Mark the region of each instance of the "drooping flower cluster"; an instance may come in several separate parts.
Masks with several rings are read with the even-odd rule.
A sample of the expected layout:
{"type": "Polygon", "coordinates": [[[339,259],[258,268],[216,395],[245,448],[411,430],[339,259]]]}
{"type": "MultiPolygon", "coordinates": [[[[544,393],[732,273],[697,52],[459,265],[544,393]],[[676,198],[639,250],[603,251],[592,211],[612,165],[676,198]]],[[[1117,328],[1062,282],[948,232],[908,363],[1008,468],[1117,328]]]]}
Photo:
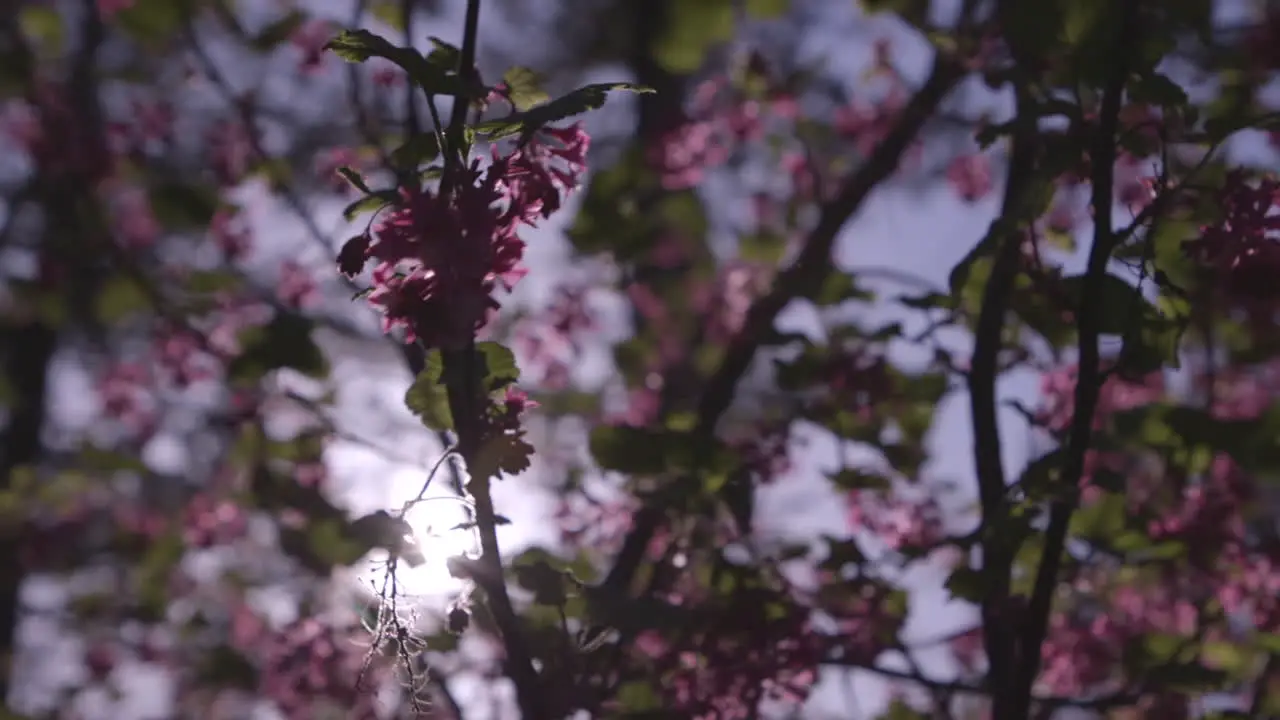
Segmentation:
{"type": "Polygon", "coordinates": [[[584,172],[588,138],[579,127],[544,130],[529,142],[504,157],[496,153],[492,163],[482,170],[478,160],[456,174],[452,190],[401,188],[401,202],[368,234],[350,240],[339,255],[339,269],[350,277],[359,273],[367,259],[377,260],[369,302],[381,310],[385,330],[404,328],[406,342],[419,342],[428,347],[458,347],[474,336],[500,304],[491,296],[499,284],[510,290],[526,271],[521,265],[525,245],[517,233],[522,226],[531,226],[559,209],[563,197],[577,187],[584,172]]]}
{"type": "Polygon", "coordinates": [[[1280,213],[1276,207],[1280,196],[1280,182],[1268,176],[1251,183],[1245,172],[1237,170],[1228,174],[1225,184],[1215,197],[1222,214],[1216,222],[1202,227],[1200,237],[1185,243],[1184,249],[1190,258],[1215,272],[1228,295],[1240,300],[1263,300],[1275,298],[1277,285],[1275,279],[1280,268],[1280,213]]]}

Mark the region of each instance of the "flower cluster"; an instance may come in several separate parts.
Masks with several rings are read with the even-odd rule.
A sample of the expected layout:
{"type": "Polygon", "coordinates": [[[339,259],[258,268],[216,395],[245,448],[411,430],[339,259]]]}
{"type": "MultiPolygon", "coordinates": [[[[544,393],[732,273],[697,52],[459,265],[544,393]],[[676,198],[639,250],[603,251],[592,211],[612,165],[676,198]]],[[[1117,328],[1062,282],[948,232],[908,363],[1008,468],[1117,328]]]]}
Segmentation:
{"type": "Polygon", "coordinates": [[[368,301],[383,313],[384,330],[404,328],[406,342],[419,342],[428,347],[460,347],[487,323],[489,313],[500,306],[491,295],[499,284],[510,290],[523,275],[524,243],[517,234],[521,226],[531,226],[559,209],[563,196],[578,187],[585,169],[588,138],[578,125],[568,128],[543,130],[527,143],[503,157],[495,148],[493,162],[482,170],[478,160],[455,174],[452,188],[401,188],[401,201],[369,233],[353,239],[343,247],[339,257],[339,270],[351,277],[359,273],[368,259],[377,260],[368,301]]]}
{"type": "Polygon", "coordinates": [[[1280,196],[1280,182],[1268,176],[1251,183],[1245,171],[1235,170],[1230,173],[1215,199],[1222,212],[1218,221],[1202,227],[1201,236],[1184,244],[1184,249],[1190,258],[1215,272],[1222,287],[1229,296],[1242,300],[1267,300],[1275,297],[1276,289],[1275,277],[1280,267],[1280,210],[1276,207],[1280,196]]]}
{"type": "Polygon", "coordinates": [[[342,709],[343,716],[359,720],[373,720],[379,716],[375,692],[360,682],[369,680],[362,671],[368,649],[357,642],[356,635],[342,632],[315,619],[305,618],[255,642],[255,649],[262,659],[260,684],[263,692],[288,720],[302,720],[317,716],[317,704],[327,701],[342,709]]]}

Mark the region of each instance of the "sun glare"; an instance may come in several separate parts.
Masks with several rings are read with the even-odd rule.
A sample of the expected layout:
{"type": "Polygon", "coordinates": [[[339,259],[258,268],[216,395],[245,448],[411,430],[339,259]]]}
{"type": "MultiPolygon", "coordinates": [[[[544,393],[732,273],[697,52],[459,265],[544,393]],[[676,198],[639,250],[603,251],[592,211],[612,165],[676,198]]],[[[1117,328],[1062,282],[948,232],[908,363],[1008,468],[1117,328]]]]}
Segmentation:
{"type": "MultiPolygon", "coordinates": [[[[403,561],[397,565],[396,578],[399,594],[423,598],[451,597],[464,588],[463,583],[449,574],[448,559],[465,554],[476,556],[479,552],[479,544],[473,530],[464,526],[470,518],[464,501],[453,495],[432,493],[412,507],[404,517],[413,531],[411,538],[421,551],[425,562],[415,567],[403,561]]],[[[366,583],[381,588],[387,567],[382,560],[374,560],[363,574],[366,583]]],[[[412,496],[391,505],[401,504],[412,496]]]]}
{"type": "Polygon", "coordinates": [[[463,501],[455,496],[430,496],[410,510],[405,518],[414,531],[414,537],[426,561],[416,568],[407,568],[402,578],[410,593],[437,594],[454,592],[462,588],[462,583],[450,575],[447,564],[449,558],[465,554],[476,555],[479,551],[478,541],[473,530],[463,526],[468,522],[469,516],[463,501]]]}

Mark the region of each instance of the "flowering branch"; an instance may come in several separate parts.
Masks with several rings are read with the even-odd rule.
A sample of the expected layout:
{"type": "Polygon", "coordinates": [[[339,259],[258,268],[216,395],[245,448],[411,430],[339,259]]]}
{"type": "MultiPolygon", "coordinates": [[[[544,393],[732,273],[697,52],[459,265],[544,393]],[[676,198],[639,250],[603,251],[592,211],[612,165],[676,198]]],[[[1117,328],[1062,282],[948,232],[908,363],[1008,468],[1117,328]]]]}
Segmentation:
{"type": "MultiPolygon", "coordinates": [[[[831,256],[839,232],[877,186],[896,171],[907,148],[955,84],[963,75],[963,68],[952,58],[938,52],[928,78],[903,110],[897,124],[861,167],[847,181],[836,196],[822,206],[818,223],[808,236],[798,257],[793,264],[779,273],[769,292],[756,300],[748,311],[742,328],[730,344],[720,365],[707,381],[698,406],[694,447],[705,451],[715,446],[709,441],[721,417],[730,405],[739,382],[774,325],[777,317],[788,304],[824,283],[827,277],[835,271],[831,256]]],[[[667,509],[657,504],[646,504],[640,510],[603,585],[615,591],[628,588],[641,565],[645,552],[667,509]]]]}
{"type": "MultiPolygon", "coordinates": [[[[405,341],[423,351],[404,354],[411,366],[421,370],[405,401],[433,430],[452,430],[457,441],[449,451],[463,458],[469,478],[465,487],[481,546],[481,557],[451,561],[451,568],[482,589],[505,649],[505,662],[524,718],[553,717],[532,652],[506,586],[496,529],[499,521],[490,492],[493,479],[527,469],[531,448],[524,439],[519,417],[535,404],[513,386],[519,375],[511,351],[494,342],[476,343],[476,334],[501,305],[491,296],[499,286],[509,289],[525,274],[520,227],[534,225],[559,209],[564,195],[576,188],[585,169],[588,138],[579,128],[549,128],[547,124],[601,106],[609,89],[643,90],[625,84],[591,85],[551,102],[529,101],[529,88],[484,87],[475,69],[480,2],[468,0],[461,48],[435,41],[438,48],[426,56],[365,31],[344,31],[326,46],[353,63],[380,56],[400,66],[426,95],[435,126],[429,134],[418,130],[415,113],[407,113],[410,135],[398,153],[414,162],[397,162],[397,188],[373,191],[351,167],[337,171],[366,196],[348,208],[348,218],[370,210],[387,214],[367,231],[345,243],[337,261],[342,274],[354,278],[370,258],[378,261],[366,299],[382,311],[384,330],[403,328],[405,341]],[[514,108],[508,117],[473,126],[468,123],[468,108],[482,101],[486,105],[495,98],[504,99],[514,108]],[[470,157],[471,147],[478,135],[495,143],[488,168],[470,157]],[[454,98],[448,126],[443,127],[435,103],[436,94],[454,98]],[[495,142],[518,135],[516,147],[504,155],[495,142]],[[439,158],[443,164],[423,170],[416,165],[439,158]]],[[[464,626],[467,612],[462,600],[450,612],[451,625],[464,626]]]]}

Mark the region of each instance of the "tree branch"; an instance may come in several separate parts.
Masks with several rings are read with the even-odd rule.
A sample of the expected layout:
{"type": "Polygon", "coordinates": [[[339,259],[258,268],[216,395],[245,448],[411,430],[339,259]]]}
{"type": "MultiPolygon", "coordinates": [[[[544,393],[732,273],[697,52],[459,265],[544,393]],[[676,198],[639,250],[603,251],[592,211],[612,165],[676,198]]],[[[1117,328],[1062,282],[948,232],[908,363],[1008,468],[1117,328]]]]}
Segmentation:
{"type": "Polygon", "coordinates": [[[981,607],[985,648],[989,665],[989,681],[998,707],[1003,689],[1011,680],[1011,667],[1016,661],[1016,634],[1002,617],[1009,612],[1010,570],[1016,551],[1011,540],[1003,535],[1000,520],[1007,516],[1006,481],[1002,461],[996,385],[1001,372],[1000,359],[1006,314],[1019,271],[1019,259],[1027,218],[1026,197],[1033,175],[1037,125],[1025,89],[1018,86],[1015,127],[1001,213],[982,242],[993,242],[994,262],[984,290],[974,334],[974,349],[968,376],[975,470],[982,512],[981,543],[981,564],[986,583],[981,607]]]}
{"type": "Polygon", "coordinates": [[[1071,517],[1077,507],[1079,483],[1084,473],[1085,457],[1091,443],[1092,423],[1105,377],[1100,366],[1099,338],[1102,319],[1108,309],[1102,305],[1103,294],[1099,290],[1107,275],[1109,261],[1116,245],[1116,236],[1113,230],[1114,167],[1116,159],[1116,138],[1128,69],[1137,30],[1137,0],[1125,0],[1121,22],[1116,29],[1116,52],[1118,59],[1104,91],[1099,121],[1090,155],[1092,166],[1091,206],[1094,218],[1094,232],[1082,293],[1078,324],[1078,369],[1074,411],[1063,472],[1060,479],[1064,494],[1052,502],[1044,548],[1028,610],[1008,718],[1024,718],[1030,710],[1032,688],[1040,667],[1041,646],[1046,635],[1071,517]]]}

